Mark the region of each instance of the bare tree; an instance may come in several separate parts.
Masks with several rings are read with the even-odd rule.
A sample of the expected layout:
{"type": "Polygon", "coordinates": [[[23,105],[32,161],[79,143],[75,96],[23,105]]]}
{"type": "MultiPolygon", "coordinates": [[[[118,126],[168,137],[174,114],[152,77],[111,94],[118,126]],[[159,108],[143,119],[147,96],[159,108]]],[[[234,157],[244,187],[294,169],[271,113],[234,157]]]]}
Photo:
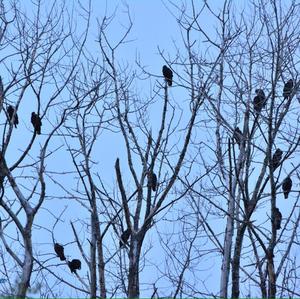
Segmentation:
{"type": "MultiPolygon", "coordinates": [[[[274,298],[280,289],[281,294],[297,295],[292,283],[289,288],[280,283],[285,274],[281,273],[293,259],[295,241],[297,237],[298,213],[297,208],[298,198],[285,208],[280,202],[283,180],[289,176],[294,177],[299,165],[294,156],[299,150],[297,104],[295,100],[299,85],[298,57],[299,45],[298,19],[299,5],[294,2],[289,5],[276,2],[255,1],[248,9],[249,13],[248,17],[234,13],[240,9],[227,0],[221,9],[210,6],[206,1],[202,7],[192,1],[187,6],[170,3],[179,16],[179,23],[187,39],[185,45],[192,54],[191,68],[204,68],[205,63],[211,66],[216,60],[220,63],[211,77],[213,93],[206,92],[205,110],[208,117],[201,128],[214,128],[216,141],[213,146],[209,139],[198,163],[209,172],[199,188],[189,183],[190,189],[199,197],[199,215],[206,213],[200,209],[205,207],[211,216],[203,217],[202,227],[207,227],[207,243],[216,247],[217,252],[222,252],[221,284],[219,296],[226,299],[231,267],[232,291],[232,298],[240,297],[240,271],[244,274],[242,289],[244,295],[248,293],[245,282],[253,284],[259,289],[262,297],[274,298]],[[201,53],[196,53],[197,45],[192,38],[190,44],[188,37],[195,35],[196,31],[210,47],[209,59],[213,56],[212,62],[201,53]],[[217,38],[201,25],[201,15],[209,12],[216,21],[218,33],[217,38]],[[220,246],[220,231],[216,224],[212,226],[211,219],[217,215],[228,218],[224,237],[224,246],[220,246]],[[282,149],[283,155],[276,163],[276,149],[282,149]],[[278,225],[278,213],[280,209],[283,218],[280,231],[278,225]],[[216,156],[210,163],[206,157],[216,156]],[[288,234],[289,240],[283,238],[288,234]],[[294,84],[287,85],[288,81],[294,84]],[[293,232],[287,233],[290,228],[293,232]]],[[[186,283],[185,293],[195,297],[197,289],[186,283]]],[[[211,296],[210,292],[200,292],[199,294],[211,296]]],[[[208,129],[207,136],[213,136],[212,131],[208,129]]],[[[252,289],[250,296],[257,293],[252,289]]],[[[199,221],[195,217],[195,226],[199,221]]]]}
{"type": "Polygon", "coordinates": [[[221,4],[191,1],[185,3],[167,1],[166,6],[177,21],[182,39],[174,43],[175,56],[168,56],[165,49],[158,48],[162,65],[152,73],[139,61],[134,65],[121,59],[122,48],[129,45],[133,23],[127,6],[128,24],[118,38],[110,36],[110,27],[116,18],[107,16],[97,21],[98,33],[96,42],[89,39],[91,5],[77,4],[87,27],[75,28],[75,11],[59,1],[46,5],[41,1],[32,2],[33,12],[25,14],[25,10],[14,2],[0,6],[0,47],[3,70],[0,80],[0,111],[2,115],[2,143],[0,159],[1,215],[0,231],[2,272],[6,278],[4,294],[22,297],[40,288],[40,296],[58,296],[65,285],[72,296],[106,297],[123,296],[136,298],[147,293],[153,297],[214,296],[227,298],[231,286],[231,297],[250,296],[269,298],[299,295],[296,252],[300,218],[297,185],[299,178],[299,119],[296,98],[299,87],[299,3],[257,0],[247,4],[247,13],[238,13],[245,8],[229,0],[221,4]],[[49,243],[61,243],[65,256],[59,261],[53,250],[49,253],[49,243]],[[152,248],[162,253],[158,263],[151,261],[152,248]],[[157,271],[151,279],[143,280],[151,264],[157,271]],[[137,89],[142,83],[151,85],[150,92],[143,94],[137,89]],[[37,231],[44,232],[48,250],[42,250],[42,241],[34,240],[44,236],[37,231]],[[52,168],[52,162],[61,160],[63,164],[52,168]],[[165,282],[168,286],[167,292],[160,287],[165,282]],[[209,16],[210,25],[205,24],[205,16],[209,16]],[[15,268],[15,276],[8,275],[15,268]],[[99,51],[90,51],[91,45],[99,51]],[[220,281],[219,289],[214,283],[220,281]]]}
{"type": "Polygon", "coordinates": [[[3,116],[1,155],[1,197],[2,217],[0,235],[2,243],[10,258],[15,268],[15,276],[8,275],[8,282],[11,287],[7,294],[24,298],[29,288],[34,289],[30,282],[32,275],[35,270],[34,263],[36,258],[33,246],[34,223],[37,215],[47,196],[45,174],[47,169],[46,160],[49,160],[60,146],[50,144],[64,120],[67,110],[72,108],[72,101],[61,102],[62,96],[76,69],[76,64],[80,57],[86,35],[81,38],[75,48],[71,18],[67,19],[63,14],[65,8],[63,4],[55,1],[44,10],[42,1],[35,1],[34,10],[28,15],[15,3],[5,5],[1,1],[1,62],[2,66],[1,93],[1,106],[3,116]],[[31,113],[36,113],[36,118],[42,123],[41,136],[36,121],[33,128],[30,122],[31,113]],[[6,112],[10,104],[13,108],[12,115],[6,112]],[[17,128],[13,128],[17,118],[20,122],[17,128]],[[71,61],[68,56],[70,52],[74,53],[71,61]],[[56,113],[59,108],[63,113],[56,113]],[[13,149],[18,148],[19,153],[13,149]],[[62,70],[63,64],[66,69],[62,70]]]}

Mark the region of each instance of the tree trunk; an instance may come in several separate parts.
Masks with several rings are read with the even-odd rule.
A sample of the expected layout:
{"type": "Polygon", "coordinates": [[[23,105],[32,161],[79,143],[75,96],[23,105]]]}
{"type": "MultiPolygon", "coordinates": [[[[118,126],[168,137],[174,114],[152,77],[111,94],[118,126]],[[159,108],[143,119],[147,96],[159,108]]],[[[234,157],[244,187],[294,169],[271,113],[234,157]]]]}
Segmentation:
{"type": "Polygon", "coordinates": [[[30,219],[29,223],[27,222],[26,228],[25,228],[23,237],[24,241],[24,247],[25,253],[24,260],[21,277],[19,283],[18,282],[17,298],[25,298],[26,296],[27,291],[30,286],[30,280],[32,272],[33,264],[32,246],[31,233],[31,225],[32,221],[30,219]]]}
{"type": "Polygon", "coordinates": [[[91,236],[90,249],[90,263],[89,265],[91,278],[90,285],[90,298],[96,298],[96,291],[97,287],[96,278],[96,240],[97,242],[96,233],[96,226],[97,224],[95,214],[95,210],[94,207],[91,216],[91,226],[92,232],[91,236]]]}
{"type": "Polygon", "coordinates": [[[220,293],[220,297],[223,298],[227,298],[228,294],[227,293],[228,289],[227,291],[229,276],[230,269],[231,249],[232,245],[233,229],[233,218],[232,216],[234,212],[234,199],[230,195],[229,203],[227,221],[225,235],[224,242],[224,246],[223,259],[221,269],[221,276],[220,293]]]}
{"type": "Polygon", "coordinates": [[[273,257],[270,256],[268,259],[268,275],[269,279],[268,290],[268,298],[276,298],[276,277],[274,267],[273,257]]]}
{"type": "Polygon", "coordinates": [[[96,224],[95,228],[97,243],[97,247],[98,267],[99,284],[100,288],[100,298],[105,298],[107,297],[106,293],[105,276],[105,264],[103,254],[103,248],[102,239],[99,222],[99,218],[96,210],[96,214],[95,216],[96,220],[96,224]]]}
{"type": "Polygon", "coordinates": [[[240,255],[241,255],[243,239],[245,231],[247,225],[244,222],[238,229],[236,238],[232,268],[232,292],[231,297],[232,299],[237,298],[239,298],[239,292],[240,294],[239,285],[239,280],[240,260],[240,255]]]}
{"type": "Polygon", "coordinates": [[[234,229],[234,218],[233,218],[235,210],[235,203],[234,198],[235,188],[236,184],[232,185],[232,176],[231,153],[231,144],[229,138],[228,142],[229,162],[230,168],[228,186],[229,184],[229,199],[227,221],[224,240],[223,258],[222,262],[221,271],[220,296],[222,298],[228,298],[228,286],[230,267],[231,255],[232,241],[234,229]]]}
{"type": "Polygon", "coordinates": [[[139,298],[140,296],[139,283],[139,262],[141,247],[141,242],[139,242],[136,238],[136,236],[132,236],[132,243],[130,248],[129,257],[129,265],[128,286],[128,298],[139,298]]]}
{"type": "Polygon", "coordinates": [[[98,259],[98,273],[99,277],[100,293],[100,297],[102,298],[106,298],[106,294],[105,277],[105,265],[103,256],[102,239],[100,238],[99,237],[97,241],[98,259]]]}

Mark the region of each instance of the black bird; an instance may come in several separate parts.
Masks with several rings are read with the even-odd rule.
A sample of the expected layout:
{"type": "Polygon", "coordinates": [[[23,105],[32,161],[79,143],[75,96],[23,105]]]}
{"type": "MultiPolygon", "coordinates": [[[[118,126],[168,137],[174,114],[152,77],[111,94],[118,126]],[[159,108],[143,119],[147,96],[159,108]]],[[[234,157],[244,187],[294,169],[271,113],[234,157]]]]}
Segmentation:
{"type": "Polygon", "coordinates": [[[233,138],[238,145],[240,147],[243,136],[243,134],[239,128],[240,127],[236,127],[233,134],[233,138]]]}
{"type": "Polygon", "coordinates": [[[35,112],[32,112],[31,117],[31,122],[33,126],[36,133],[36,134],[40,135],[41,133],[41,128],[42,124],[41,119],[35,112]]]}
{"type": "Polygon", "coordinates": [[[168,84],[168,86],[172,86],[172,82],[173,74],[172,70],[165,65],[164,65],[162,69],[162,72],[165,79],[168,84]]]}
{"type": "Polygon", "coordinates": [[[57,243],[54,244],[54,249],[57,255],[60,259],[62,261],[66,260],[66,258],[64,254],[64,247],[61,245],[57,243]]]}
{"type": "Polygon", "coordinates": [[[76,275],[76,270],[80,270],[81,268],[81,261],[78,259],[74,259],[70,262],[71,261],[68,261],[68,265],[71,271],[71,273],[75,273],[76,275]]]}
{"type": "Polygon", "coordinates": [[[283,91],[283,95],[284,99],[286,99],[290,96],[293,89],[293,86],[294,84],[292,79],[291,79],[287,81],[284,86],[283,91]]]}
{"type": "Polygon", "coordinates": [[[273,155],[272,160],[273,170],[274,170],[279,166],[280,162],[280,161],[282,157],[283,152],[278,148],[273,155]]]}
{"type": "Polygon", "coordinates": [[[149,185],[154,192],[155,192],[157,188],[157,177],[155,173],[154,172],[150,172],[149,170],[148,175],[148,187],[149,185]]]}
{"type": "Polygon", "coordinates": [[[19,123],[18,117],[17,113],[15,113],[14,120],[13,119],[13,114],[14,114],[15,110],[15,108],[13,106],[9,105],[7,109],[7,111],[9,118],[10,121],[13,121],[14,126],[17,128],[17,126],[19,123]]]}
{"type": "Polygon", "coordinates": [[[291,191],[292,185],[292,181],[290,177],[289,176],[285,178],[282,184],[282,188],[284,195],[285,199],[287,199],[290,191],[291,191]]]}
{"type": "Polygon", "coordinates": [[[282,215],[281,213],[277,207],[275,207],[274,212],[274,223],[276,230],[282,229],[281,228],[282,215]]]}
{"type": "Polygon", "coordinates": [[[261,89],[256,89],[255,91],[256,95],[253,100],[253,104],[254,110],[258,113],[260,113],[263,107],[265,107],[266,103],[266,97],[263,90],[261,89]]]}
{"type": "Polygon", "coordinates": [[[129,228],[123,232],[121,236],[121,238],[119,242],[119,247],[122,248],[126,247],[126,246],[128,243],[129,238],[131,234],[131,232],[129,228]]]}

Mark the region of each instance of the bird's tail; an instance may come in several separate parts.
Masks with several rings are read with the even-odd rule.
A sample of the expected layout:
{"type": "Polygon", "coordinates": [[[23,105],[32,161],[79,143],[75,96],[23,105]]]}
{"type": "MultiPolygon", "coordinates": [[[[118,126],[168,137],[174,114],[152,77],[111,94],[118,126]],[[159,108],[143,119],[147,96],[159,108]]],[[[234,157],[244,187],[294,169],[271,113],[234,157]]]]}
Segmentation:
{"type": "Polygon", "coordinates": [[[169,79],[166,81],[168,82],[168,86],[172,86],[172,81],[173,80],[169,79]]]}
{"type": "Polygon", "coordinates": [[[284,195],[285,199],[288,199],[288,192],[284,192],[284,195]]]}

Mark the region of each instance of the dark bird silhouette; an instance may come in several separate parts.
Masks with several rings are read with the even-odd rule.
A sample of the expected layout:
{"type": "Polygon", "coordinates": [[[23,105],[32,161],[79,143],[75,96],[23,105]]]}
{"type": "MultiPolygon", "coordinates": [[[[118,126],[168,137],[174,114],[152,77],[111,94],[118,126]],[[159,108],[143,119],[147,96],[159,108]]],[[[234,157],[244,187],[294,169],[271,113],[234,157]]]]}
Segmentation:
{"type": "Polygon", "coordinates": [[[164,65],[162,69],[162,72],[165,79],[168,84],[168,86],[172,86],[172,82],[173,74],[172,70],[165,65],[164,65]]]}
{"type": "Polygon", "coordinates": [[[286,99],[290,96],[293,89],[293,86],[294,84],[292,79],[291,79],[287,81],[284,86],[283,91],[283,97],[286,99]]]}
{"type": "Polygon", "coordinates": [[[57,255],[60,259],[62,261],[66,260],[66,258],[64,254],[64,247],[61,245],[57,243],[54,244],[54,249],[57,255]]]}
{"type": "Polygon", "coordinates": [[[273,170],[274,170],[279,166],[282,156],[283,152],[278,148],[273,155],[272,160],[273,170]]]}
{"type": "Polygon", "coordinates": [[[13,119],[13,113],[14,115],[15,109],[13,106],[9,105],[7,109],[7,111],[9,118],[10,122],[12,122],[12,119],[13,121],[13,123],[16,128],[17,128],[17,126],[19,123],[18,117],[17,113],[15,113],[14,120],[13,119]]]}
{"type": "Polygon", "coordinates": [[[240,148],[240,146],[242,141],[243,135],[243,134],[239,128],[240,127],[236,127],[233,134],[233,138],[240,148]]]}
{"type": "Polygon", "coordinates": [[[157,177],[155,173],[154,172],[150,172],[149,170],[148,175],[148,187],[149,185],[154,192],[155,192],[157,188],[157,177]]]}
{"type": "Polygon", "coordinates": [[[258,113],[260,113],[263,107],[265,107],[266,103],[266,97],[263,90],[261,89],[256,89],[255,91],[256,95],[253,100],[253,104],[254,110],[258,113]]]}
{"type": "Polygon", "coordinates": [[[292,181],[290,177],[289,176],[285,178],[282,184],[282,188],[284,195],[285,199],[287,199],[290,191],[291,191],[292,185],[292,181]]]}
{"type": "Polygon", "coordinates": [[[41,128],[42,124],[41,119],[35,112],[32,112],[31,117],[31,122],[33,126],[36,133],[36,134],[40,135],[41,133],[41,128]]]}
{"type": "Polygon", "coordinates": [[[129,228],[123,232],[121,236],[121,238],[119,242],[119,247],[122,248],[126,247],[126,246],[128,243],[129,238],[131,234],[131,232],[129,228]]]}
{"type": "Polygon", "coordinates": [[[73,259],[72,261],[68,261],[68,265],[71,271],[71,273],[75,273],[76,275],[76,270],[80,270],[81,268],[81,261],[78,259],[73,259]]]}
{"type": "Polygon", "coordinates": [[[281,213],[277,207],[275,207],[274,212],[274,223],[276,230],[282,229],[281,228],[282,215],[281,213]]]}

